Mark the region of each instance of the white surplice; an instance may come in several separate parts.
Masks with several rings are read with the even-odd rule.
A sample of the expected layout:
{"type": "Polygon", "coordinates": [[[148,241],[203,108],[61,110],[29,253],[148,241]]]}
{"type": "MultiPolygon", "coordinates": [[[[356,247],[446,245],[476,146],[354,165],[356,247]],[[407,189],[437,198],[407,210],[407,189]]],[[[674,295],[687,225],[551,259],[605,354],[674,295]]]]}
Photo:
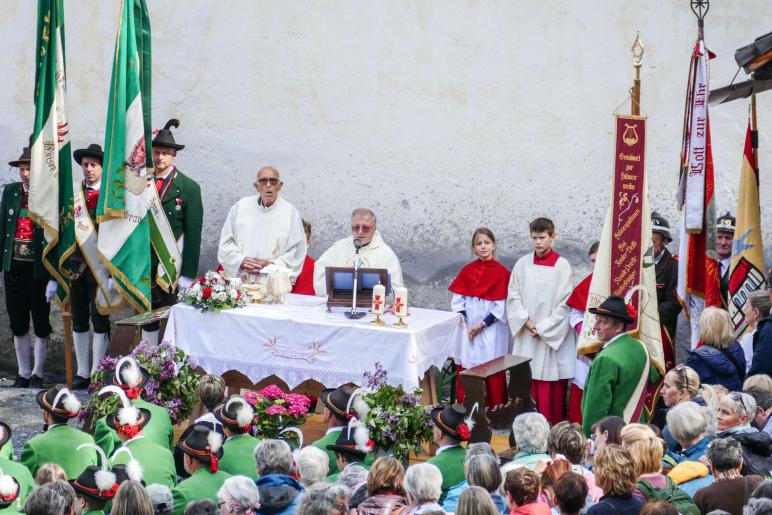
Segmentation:
{"type": "Polygon", "coordinates": [[[243,198],[231,207],[222,229],[218,249],[218,259],[228,276],[235,277],[241,275],[240,266],[245,257],[254,257],[268,260],[291,270],[290,279],[294,282],[302,268],[307,250],[306,240],[301,217],[298,211],[292,204],[280,197],[269,207],[262,206],[259,194],[243,198]]]}
{"type": "Polygon", "coordinates": [[[337,241],[316,260],[314,271],[314,285],[316,296],[327,296],[325,267],[354,267],[355,256],[360,259],[359,268],[385,268],[389,272],[392,288],[404,285],[400,263],[396,254],[383,240],[380,234],[377,230],[370,243],[361,247],[357,257],[353,242],[353,237],[344,238],[337,241]]]}
{"type": "Polygon", "coordinates": [[[506,309],[510,328],[514,338],[512,354],[530,358],[533,379],[548,381],[573,378],[576,356],[575,332],[569,324],[569,307],[565,304],[574,287],[570,264],[561,256],[554,266],[534,265],[534,254],[530,253],[517,261],[511,275],[506,309]],[[524,326],[529,317],[535,324],[539,336],[533,338],[524,326]]]}
{"type": "Polygon", "coordinates": [[[465,311],[468,327],[472,327],[483,321],[490,313],[498,319],[493,324],[485,328],[471,341],[467,341],[462,346],[456,358],[463,368],[470,368],[510,353],[512,339],[506,317],[506,300],[491,301],[476,297],[453,294],[451,305],[451,310],[455,312],[465,311]]]}

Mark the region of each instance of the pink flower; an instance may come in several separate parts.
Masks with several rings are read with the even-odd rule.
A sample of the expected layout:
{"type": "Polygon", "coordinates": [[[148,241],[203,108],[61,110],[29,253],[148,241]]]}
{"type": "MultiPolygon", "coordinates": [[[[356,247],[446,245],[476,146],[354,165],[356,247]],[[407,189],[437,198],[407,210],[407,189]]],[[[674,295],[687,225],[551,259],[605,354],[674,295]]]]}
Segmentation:
{"type": "Polygon", "coordinates": [[[279,405],[272,405],[274,406],[270,406],[266,411],[266,414],[271,416],[274,415],[287,415],[288,413],[287,409],[283,406],[279,405]]]}
{"type": "Polygon", "coordinates": [[[283,398],[292,405],[294,405],[309,407],[310,405],[310,399],[306,396],[301,394],[289,393],[283,398]]]}
{"type": "Polygon", "coordinates": [[[261,398],[261,397],[257,392],[250,390],[246,390],[248,391],[243,392],[242,396],[249,404],[253,405],[257,403],[261,398]]]}
{"type": "Polygon", "coordinates": [[[288,410],[289,414],[297,418],[303,417],[307,415],[308,411],[308,407],[304,406],[300,404],[291,404],[288,410]]]}
{"type": "Polygon", "coordinates": [[[269,385],[262,389],[259,393],[263,397],[270,399],[280,399],[284,398],[284,394],[278,386],[274,385],[269,385]]]}

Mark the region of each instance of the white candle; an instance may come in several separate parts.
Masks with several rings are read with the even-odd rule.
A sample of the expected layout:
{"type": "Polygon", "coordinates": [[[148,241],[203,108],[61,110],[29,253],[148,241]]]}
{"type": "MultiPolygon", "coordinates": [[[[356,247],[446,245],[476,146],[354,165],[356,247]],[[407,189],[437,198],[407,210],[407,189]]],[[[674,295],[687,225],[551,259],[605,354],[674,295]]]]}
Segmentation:
{"type": "Polygon", "coordinates": [[[403,287],[395,287],[394,290],[395,301],[394,304],[394,309],[395,315],[400,317],[407,316],[407,303],[408,293],[407,288],[403,287]]]}
{"type": "Polygon", "coordinates": [[[372,313],[377,314],[383,314],[385,310],[385,286],[379,283],[373,287],[372,301],[372,305],[371,309],[372,313]]]}

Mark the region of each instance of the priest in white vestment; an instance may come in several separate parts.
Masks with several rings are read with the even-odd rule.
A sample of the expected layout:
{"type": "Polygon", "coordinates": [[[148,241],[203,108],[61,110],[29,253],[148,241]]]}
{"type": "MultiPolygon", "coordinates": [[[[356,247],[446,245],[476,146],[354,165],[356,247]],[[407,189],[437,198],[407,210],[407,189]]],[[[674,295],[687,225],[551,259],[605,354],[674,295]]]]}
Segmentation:
{"type": "Polygon", "coordinates": [[[400,263],[396,254],[383,240],[376,227],[376,216],[370,209],[358,208],[353,211],[351,219],[352,236],[338,240],[316,260],[314,275],[314,288],[317,296],[327,296],[326,283],[326,267],[354,267],[355,257],[359,259],[359,268],[379,268],[388,270],[392,288],[404,286],[400,263]],[[360,239],[361,246],[358,257],[353,243],[354,239],[360,239]]]}
{"type": "Polygon", "coordinates": [[[230,210],[222,229],[218,249],[218,260],[223,267],[226,274],[231,277],[245,277],[250,282],[256,281],[263,269],[272,264],[290,270],[289,277],[293,283],[301,271],[307,251],[307,246],[301,215],[293,205],[278,195],[283,185],[277,170],[271,167],[264,167],[258,172],[255,184],[258,194],[242,198],[230,210]]]}

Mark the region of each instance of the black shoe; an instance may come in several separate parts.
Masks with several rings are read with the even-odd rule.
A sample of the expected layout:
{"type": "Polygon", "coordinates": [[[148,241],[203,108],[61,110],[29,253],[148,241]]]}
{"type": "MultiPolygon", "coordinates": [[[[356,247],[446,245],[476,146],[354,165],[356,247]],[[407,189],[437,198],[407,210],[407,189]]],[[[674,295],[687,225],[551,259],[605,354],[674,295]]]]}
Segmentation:
{"type": "Polygon", "coordinates": [[[18,388],[29,388],[30,384],[30,378],[25,378],[19,375],[17,375],[14,382],[11,386],[11,387],[18,388]]]}
{"type": "Polygon", "coordinates": [[[43,383],[43,378],[39,376],[33,374],[30,378],[29,380],[29,384],[28,386],[32,388],[43,388],[44,384],[43,383]]]}
{"type": "Polygon", "coordinates": [[[90,379],[82,377],[78,375],[75,375],[72,382],[72,388],[75,390],[83,390],[87,389],[90,384],[90,379]]]}

